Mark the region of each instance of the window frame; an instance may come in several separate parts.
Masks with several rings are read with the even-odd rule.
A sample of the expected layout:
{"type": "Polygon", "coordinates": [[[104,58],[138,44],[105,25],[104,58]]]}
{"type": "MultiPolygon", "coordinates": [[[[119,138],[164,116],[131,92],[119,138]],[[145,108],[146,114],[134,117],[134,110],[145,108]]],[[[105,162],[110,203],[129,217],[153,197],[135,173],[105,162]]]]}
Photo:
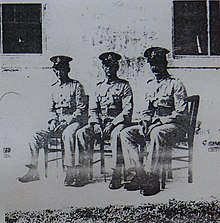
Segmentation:
{"type": "MultiPolygon", "coordinates": [[[[190,1],[188,0],[172,0],[172,57],[175,59],[208,59],[206,58],[215,59],[219,59],[220,57],[220,55],[211,55],[210,50],[211,43],[210,38],[210,1],[212,0],[205,0],[207,9],[207,15],[206,13],[207,21],[207,34],[208,36],[207,41],[208,53],[207,55],[203,55],[199,54],[198,55],[186,54],[175,54],[175,47],[174,42],[175,36],[174,17],[174,2],[179,2],[190,1]]],[[[219,3],[220,5],[220,0],[219,3]]]]}
{"type": "Polygon", "coordinates": [[[46,34],[44,24],[45,16],[45,12],[47,8],[47,5],[41,2],[34,2],[31,1],[27,2],[4,2],[0,3],[0,44],[0,55],[4,57],[4,56],[8,57],[9,55],[10,57],[17,56],[36,56],[43,55],[46,49],[46,34]],[[41,6],[41,13],[40,17],[41,25],[41,53],[4,53],[3,50],[3,28],[2,9],[2,5],[6,5],[9,4],[40,4],[41,6]]]}

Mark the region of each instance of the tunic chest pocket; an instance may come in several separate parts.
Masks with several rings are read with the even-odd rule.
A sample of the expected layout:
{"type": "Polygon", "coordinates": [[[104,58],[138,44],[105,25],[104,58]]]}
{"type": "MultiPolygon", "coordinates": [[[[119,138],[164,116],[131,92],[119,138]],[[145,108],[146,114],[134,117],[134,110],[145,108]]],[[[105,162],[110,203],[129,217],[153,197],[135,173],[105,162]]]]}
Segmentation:
{"type": "Polygon", "coordinates": [[[115,94],[116,95],[112,95],[113,100],[113,104],[116,104],[121,103],[121,97],[119,95],[115,94]]]}
{"type": "Polygon", "coordinates": [[[168,95],[162,96],[159,100],[159,105],[164,106],[172,107],[174,103],[173,97],[174,96],[170,95],[166,94],[168,95]]]}
{"type": "Polygon", "coordinates": [[[69,99],[66,100],[69,100],[68,103],[73,111],[77,110],[76,109],[76,100],[75,93],[72,95],[71,95],[69,99]]]}
{"type": "Polygon", "coordinates": [[[121,96],[117,95],[112,95],[113,101],[113,103],[111,107],[121,112],[122,110],[122,100],[121,96]]]}
{"type": "Polygon", "coordinates": [[[113,100],[111,104],[109,106],[107,110],[108,110],[107,114],[110,116],[115,117],[122,112],[122,104],[121,97],[118,95],[112,95],[112,100],[113,100]]]}

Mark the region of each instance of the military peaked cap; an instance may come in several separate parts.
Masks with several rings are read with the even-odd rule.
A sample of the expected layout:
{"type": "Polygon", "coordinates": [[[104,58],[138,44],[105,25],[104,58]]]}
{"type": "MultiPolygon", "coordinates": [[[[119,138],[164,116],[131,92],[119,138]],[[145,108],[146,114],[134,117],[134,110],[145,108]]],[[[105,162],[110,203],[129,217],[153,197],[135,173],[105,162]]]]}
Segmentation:
{"type": "Polygon", "coordinates": [[[50,62],[51,60],[54,64],[53,63],[53,68],[58,69],[69,68],[69,62],[73,60],[73,59],[67,56],[54,56],[50,58],[50,62]]]}
{"type": "Polygon", "coordinates": [[[118,64],[118,62],[121,58],[122,57],[118,54],[113,52],[104,52],[106,53],[102,53],[99,57],[100,60],[102,60],[102,63],[106,65],[114,64],[118,64]]]}
{"type": "Polygon", "coordinates": [[[167,55],[170,51],[164,48],[158,47],[150,47],[152,48],[148,48],[144,53],[144,57],[146,57],[148,62],[156,60],[163,60],[165,59],[166,61],[166,53],[167,55]]]}

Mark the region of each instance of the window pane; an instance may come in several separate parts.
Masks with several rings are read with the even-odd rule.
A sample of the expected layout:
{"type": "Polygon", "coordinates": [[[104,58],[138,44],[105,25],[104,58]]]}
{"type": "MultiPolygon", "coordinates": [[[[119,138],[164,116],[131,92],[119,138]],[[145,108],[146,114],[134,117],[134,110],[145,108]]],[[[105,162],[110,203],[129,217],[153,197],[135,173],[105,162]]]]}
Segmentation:
{"type": "Polygon", "coordinates": [[[208,55],[208,45],[207,22],[207,15],[206,0],[202,1],[175,1],[174,4],[174,55],[208,55]]]}
{"type": "Polygon", "coordinates": [[[213,55],[220,55],[220,10],[220,2],[218,1],[211,1],[210,4],[210,54],[213,55]]]}
{"type": "Polygon", "coordinates": [[[15,14],[16,22],[33,22],[40,23],[41,9],[41,5],[39,4],[28,4],[30,5],[25,4],[21,4],[16,6],[15,14]]]}
{"type": "Polygon", "coordinates": [[[3,4],[2,10],[3,16],[3,25],[2,29],[3,33],[3,53],[42,53],[42,36],[41,13],[41,4],[3,4]]]}
{"type": "Polygon", "coordinates": [[[11,5],[7,5],[3,4],[2,7],[2,17],[3,21],[8,22],[15,22],[15,16],[14,9],[14,5],[10,4],[11,5]]]}
{"type": "Polygon", "coordinates": [[[41,31],[41,27],[40,25],[26,24],[7,24],[7,27],[3,26],[4,31],[3,40],[3,52],[6,53],[42,53],[42,48],[41,31]]]}
{"type": "Polygon", "coordinates": [[[3,11],[3,21],[8,22],[33,22],[40,23],[41,13],[41,4],[4,4],[2,5],[3,11]]]}

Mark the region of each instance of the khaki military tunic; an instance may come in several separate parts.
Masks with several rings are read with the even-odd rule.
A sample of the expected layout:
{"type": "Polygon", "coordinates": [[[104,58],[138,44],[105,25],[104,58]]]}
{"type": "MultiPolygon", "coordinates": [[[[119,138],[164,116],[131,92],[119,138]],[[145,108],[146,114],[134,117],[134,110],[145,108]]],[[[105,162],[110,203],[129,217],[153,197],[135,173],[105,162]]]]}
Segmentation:
{"type": "MultiPolygon", "coordinates": [[[[115,80],[110,82],[106,80],[97,84],[97,89],[95,93],[94,99],[92,99],[89,122],[91,124],[99,124],[102,130],[110,123],[113,123],[115,127],[111,133],[111,146],[113,153],[113,159],[116,164],[119,135],[120,131],[126,126],[130,124],[132,118],[133,106],[133,95],[132,90],[128,81],[119,78],[115,80]]],[[[89,149],[89,145],[96,139],[101,137],[101,133],[95,134],[94,130],[91,125],[88,125],[77,131],[77,141],[78,145],[76,149],[78,148],[78,152],[76,155],[76,164],[81,164],[86,159],[86,155],[89,149]]]]}
{"type": "Polygon", "coordinates": [[[180,80],[170,76],[167,78],[157,82],[156,78],[149,80],[146,87],[147,91],[145,95],[146,108],[143,112],[143,119],[148,121],[153,122],[161,117],[166,116],[169,120],[169,122],[173,122],[181,124],[185,124],[183,122],[187,116],[187,105],[186,100],[187,94],[184,86],[180,80]]]}
{"type": "MultiPolygon", "coordinates": [[[[74,162],[72,154],[75,149],[75,139],[74,135],[79,128],[83,126],[87,122],[86,117],[86,113],[85,94],[84,89],[81,83],[77,80],[73,80],[67,83],[60,86],[58,81],[52,85],[52,106],[50,110],[50,117],[51,117],[50,121],[55,120],[56,122],[56,127],[63,123],[64,124],[68,124],[60,131],[55,133],[62,134],[62,138],[64,145],[65,152],[64,163],[67,166],[72,166],[74,162]]],[[[43,148],[48,139],[54,135],[54,131],[46,131],[42,130],[42,131],[37,132],[32,141],[29,142],[29,144],[32,156],[32,161],[31,163],[37,166],[38,163],[39,149],[43,148]]]]}
{"type": "Polygon", "coordinates": [[[122,149],[125,163],[125,168],[127,169],[131,167],[140,167],[139,154],[140,145],[143,146],[147,140],[150,142],[147,147],[148,153],[146,167],[146,171],[157,172],[159,167],[158,163],[161,151],[167,146],[165,145],[171,145],[176,142],[184,136],[188,122],[187,105],[186,99],[187,95],[185,87],[179,79],[170,76],[158,82],[156,78],[149,81],[146,86],[145,103],[146,103],[145,108],[146,108],[143,112],[143,120],[147,122],[147,130],[143,132],[143,126],[139,125],[129,127],[123,130],[120,135],[122,145],[122,149]]]}
{"type": "Polygon", "coordinates": [[[133,110],[133,96],[131,88],[129,84],[126,80],[121,79],[117,79],[109,83],[105,80],[97,84],[97,90],[95,94],[95,98],[91,106],[90,113],[91,116],[89,120],[90,124],[92,122],[100,124],[104,124],[105,120],[109,120],[115,125],[122,123],[130,122],[133,110]]]}
{"type": "Polygon", "coordinates": [[[86,123],[84,122],[88,120],[83,120],[83,119],[85,112],[85,94],[84,89],[82,85],[79,81],[75,80],[71,80],[73,81],[61,86],[60,87],[59,82],[55,83],[52,87],[52,106],[51,111],[56,118],[58,118],[58,122],[68,119],[68,116],[72,118],[70,122],[76,122],[76,121],[86,123]]]}

